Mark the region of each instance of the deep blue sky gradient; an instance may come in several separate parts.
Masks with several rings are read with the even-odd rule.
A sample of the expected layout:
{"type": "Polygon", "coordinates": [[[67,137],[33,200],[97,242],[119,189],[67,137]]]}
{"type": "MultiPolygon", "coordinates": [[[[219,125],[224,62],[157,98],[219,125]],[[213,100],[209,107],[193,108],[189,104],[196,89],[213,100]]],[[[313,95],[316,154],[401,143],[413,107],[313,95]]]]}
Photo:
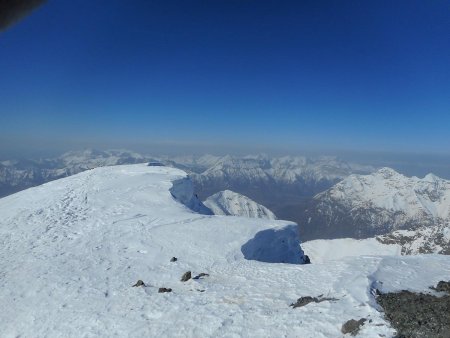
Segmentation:
{"type": "Polygon", "coordinates": [[[66,140],[122,140],[126,142],[160,142],[274,146],[313,149],[383,150],[417,152],[450,152],[450,2],[442,0],[427,1],[275,1],[225,0],[195,1],[51,0],[31,15],[0,34],[0,132],[4,148],[13,140],[32,141],[39,138],[59,142],[66,140]]]}

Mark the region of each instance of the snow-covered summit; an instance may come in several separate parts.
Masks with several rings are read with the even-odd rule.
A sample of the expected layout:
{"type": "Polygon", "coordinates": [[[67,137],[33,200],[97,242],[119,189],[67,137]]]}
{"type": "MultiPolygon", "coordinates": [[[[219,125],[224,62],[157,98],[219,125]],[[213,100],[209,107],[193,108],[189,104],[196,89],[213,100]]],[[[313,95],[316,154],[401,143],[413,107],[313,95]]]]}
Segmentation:
{"type": "MultiPolygon", "coordinates": [[[[0,199],[0,280],[1,284],[0,293],[2,336],[77,336],[85,334],[96,336],[135,335],[144,326],[143,332],[158,332],[154,322],[155,315],[161,316],[171,303],[154,308],[154,287],[142,291],[129,287],[140,278],[151,285],[173,287],[175,299],[196,299],[197,305],[203,302],[199,289],[207,288],[201,281],[178,285],[183,272],[192,269],[193,273],[208,272],[215,278],[228,273],[232,266],[246,266],[251,261],[256,266],[258,261],[271,262],[302,263],[302,254],[295,225],[273,220],[252,220],[245,218],[209,216],[194,211],[203,211],[201,202],[195,199],[191,183],[183,171],[165,167],[150,167],[145,164],[98,168],[22,191],[0,199]],[[180,263],[175,265],[168,263],[172,256],[179,257],[180,263]]],[[[164,297],[156,295],[162,303],[164,297]]]]}
{"type": "Polygon", "coordinates": [[[259,204],[247,197],[241,194],[229,190],[225,190],[208,197],[203,203],[216,215],[226,215],[241,216],[253,218],[277,219],[274,213],[264,206],[259,204]]]}

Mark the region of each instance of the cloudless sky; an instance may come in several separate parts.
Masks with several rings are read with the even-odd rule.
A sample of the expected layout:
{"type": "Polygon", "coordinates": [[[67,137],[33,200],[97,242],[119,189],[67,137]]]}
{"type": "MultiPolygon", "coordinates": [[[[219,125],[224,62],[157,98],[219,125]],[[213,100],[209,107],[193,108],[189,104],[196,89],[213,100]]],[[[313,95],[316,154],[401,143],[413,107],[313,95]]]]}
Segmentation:
{"type": "Polygon", "coordinates": [[[35,139],[45,139],[56,143],[68,140],[99,140],[247,145],[268,145],[288,147],[435,152],[450,152],[450,4],[449,0],[399,1],[317,1],[211,0],[207,1],[95,0],[50,0],[32,14],[0,34],[0,133],[4,147],[13,146],[13,142],[30,142],[31,147],[35,139]]]}

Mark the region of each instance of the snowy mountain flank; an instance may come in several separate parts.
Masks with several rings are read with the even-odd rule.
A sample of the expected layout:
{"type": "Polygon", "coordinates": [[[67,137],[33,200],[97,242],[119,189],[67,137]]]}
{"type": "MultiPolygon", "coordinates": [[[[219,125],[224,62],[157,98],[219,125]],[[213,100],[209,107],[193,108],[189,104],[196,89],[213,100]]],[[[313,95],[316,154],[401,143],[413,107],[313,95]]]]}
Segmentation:
{"type": "Polygon", "coordinates": [[[395,244],[401,246],[401,253],[405,255],[410,255],[422,253],[433,253],[450,255],[450,224],[443,224],[414,228],[414,230],[397,230],[385,235],[376,236],[376,238],[380,243],[389,244],[395,244]]]}
{"type": "MultiPolygon", "coordinates": [[[[138,164],[97,168],[20,192],[0,199],[0,307],[1,337],[109,337],[113,336],[144,337],[242,337],[342,337],[341,327],[350,319],[367,318],[359,333],[359,337],[393,337],[395,331],[386,320],[373,296],[373,285],[382,285],[383,292],[403,290],[422,291],[449,276],[450,262],[447,256],[436,255],[398,256],[381,251],[377,254],[342,257],[335,261],[323,256],[311,264],[303,264],[304,258],[298,238],[297,225],[284,221],[228,216],[206,215],[203,204],[193,194],[192,184],[183,171],[166,167],[138,164]],[[321,300],[302,307],[288,306],[308,295],[321,300]]],[[[310,251],[321,252],[310,245],[310,251]]],[[[380,244],[383,249],[393,247],[380,244]]]]}
{"type": "Polygon", "coordinates": [[[203,203],[207,207],[216,215],[225,215],[240,216],[254,218],[276,219],[275,214],[267,208],[257,203],[245,196],[229,190],[225,190],[217,193],[207,198],[203,203]]]}
{"type": "Polygon", "coordinates": [[[421,179],[416,177],[406,177],[389,168],[383,168],[372,174],[368,175],[351,175],[324,192],[315,196],[304,215],[302,223],[302,232],[309,238],[336,238],[343,237],[364,238],[387,234],[393,231],[404,229],[412,230],[438,226],[443,230],[450,221],[450,182],[430,174],[421,179]]]}

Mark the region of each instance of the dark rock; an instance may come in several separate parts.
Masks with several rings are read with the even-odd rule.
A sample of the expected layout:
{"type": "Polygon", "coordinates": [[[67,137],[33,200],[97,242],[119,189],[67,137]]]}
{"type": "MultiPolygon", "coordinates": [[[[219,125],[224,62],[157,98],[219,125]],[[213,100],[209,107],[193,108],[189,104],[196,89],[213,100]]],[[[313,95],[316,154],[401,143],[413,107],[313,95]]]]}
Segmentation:
{"type": "Polygon", "coordinates": [[[310,259],[308,255],[304,255],[303,262],[304,260],[304,264],[311,264],[311,263],[310,259]]]}
{"type": "Polygon", "coordinates": [[[435,290],[441,292],[445,292],[450,293],[450,282],[440,281],[435,288],[432,288],[435,290]]]}
{"type": "Polygon", "coordinates": [[[153,166],[157,167],[160,166],[164,166],[164,164],[160,162],[156,161],[150,161],[148,164],[148,166],[153,166]]]}
{"type": "Polygon", "coordinates": [[[318,298],[314,297],[306,296],[307,297],[302,297],[298,299],[296,303],[293,303],[289,305],[293,307],[293,308],[302,307],[312,302],[318,302],[318,298]]]}
{"type": "Polygon", "coordinates": [[[302,307],[308,304],[313,302],[315,303],[319,303],[325,301],[336,301],[339,299],[331,298],[323,298],[321,294],[319,297],[313,297],[307,296],[299,298],[296,303],[293,303],[289,305],[293,307],[293,308],[302,307]]]}
{"type": "Polygon", "coordinates": [[[178,259],[176,257],[172,257],[170,260],[170,262],[176,262],[178,259]]]}
{"type": "Polygon", "coordinates": [[[363,326],[365,322],[368,319],[362,318],[357,321],[357,320],[352,319],[348,321],[342,325],[341,332],[344,334],[350,333],[353,336],[357,335],[360,330],[361,326],[363,326]]]}
{"type": "MultiPolygon", "coordinates": [[[[388,293],[379,295],[376,299],[385,311],[385,315],[391,324],[397,331],[399,337],[411,338],[416,337],[450,338],[450,295],[439,297],[429,294],[419,293],[415,293],[408,291],[402,291],[397,293],[388,293]]],[[[436,289],[446,289],[445,284],[440,283],[436,289]]]]}
{"type": "Polygon", "coordinates": [[[132,287],[136,287],[143,286],[145,287],[146,286],[144,282],[142,280],[138,280],[132,287]]]}
{"type": "Polygon", "coordinates": [[[184,273],[181,279],[182,282],[185,282],[189,280],[189,278],[190,280],[192,276],[191,271],[186,271],[188,272],[184,273]]]}
{"type": "Polygon", "coordinates": [[[200,274],[192,278],[196,280],[201,278],[202,277],[206,277],[210,275],[206,273],[200,273],[200,274]]]}
{"type": "Polygon", "coordinates": [[[165,293],[172,292],[172,289],[170,288],[165,288],[163,287],[158,289],[158,293],[165,293]]]}

